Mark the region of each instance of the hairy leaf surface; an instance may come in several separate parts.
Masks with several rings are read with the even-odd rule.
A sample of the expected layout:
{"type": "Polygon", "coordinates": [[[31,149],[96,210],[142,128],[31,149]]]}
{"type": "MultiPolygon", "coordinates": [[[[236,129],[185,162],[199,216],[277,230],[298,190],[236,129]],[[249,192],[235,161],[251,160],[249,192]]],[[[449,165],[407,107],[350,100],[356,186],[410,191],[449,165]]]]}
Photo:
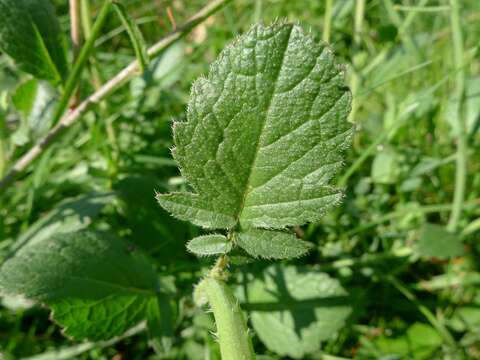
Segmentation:
{"type": "MultiPolygon", "coordinates": [[[[343,193],[330,185],[329,181],[342,165],[342,152],[349,142],[352,127],[346,120],[350,108],[351,94],[345,86],[342,68],[336,64],[333,54],[327,46],[318,44],[297,25],[277,23],[267,27],[258,24],[226,48],[212,65],[208,76],[193,83],[186,122],[174,122],[173,128],[175,145],[173,154],[184,176],[193,187],[194,193],[159,194],[157,197],[161,205],[175,216],[206,228],[225,228],[236,231],[252,228],[263,229],[279,229],[317,221],[326,210],[340,201],[343,193]]],[[[267,242],[269,232],[261,236],[267,242]]]]}
{"type": "Polygon", "coordinates": [[[19,295],[47,304],[53,311],[53,319],[63,326],[66,334],[76,338],[88,338],[93,340],[106,339],[119,335],[146,318],[153,308],[158,306],[158,287],[156,274],[146,258],[133,249],[121,239],[101,233],[83,231],[54,236],[39,243],[23,247],[16,255],[5,262],[0,271],[0,290],[4,293],[19,295]]]}
{"type": "Polygon", "coordinates": [[[260,230],[252,229],[251,230],[240,232],[236,239],[237,244],[253,257],[258,257],[270,259],[282,259],[302,256],[308,252],[311,248],[311,243],[299,239],[298,240],[293,232],[260,230]]]}
{"type": "Polygon", "coordinates": [[[57,83],[65,79],[68,68],[64,43],[64,38],[58,21],[54,13],[54,9],[49,0],[0,0],[0,49],[12,57],[20,68],[38,78],[44,79],[57,83]]]}
{"type": "Polygon", "coordinates": [[[219,254],[224,254],[230,251],[232,245],[225,236],[217,234],[207,235],[197,237],[189,241],[187,245],[187,249],[196,255],[203,256],[219,254]]]}

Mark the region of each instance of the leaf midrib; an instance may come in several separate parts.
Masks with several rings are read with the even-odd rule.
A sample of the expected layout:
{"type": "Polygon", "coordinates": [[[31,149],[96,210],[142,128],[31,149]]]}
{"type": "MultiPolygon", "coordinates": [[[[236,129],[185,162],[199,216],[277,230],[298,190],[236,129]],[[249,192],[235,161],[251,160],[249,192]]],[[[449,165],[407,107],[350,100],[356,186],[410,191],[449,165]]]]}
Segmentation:
{"type": "Polygon", "coordinates": [[[235,223],[234,228],[238,225],[242,213],[245,206],[246,199],[251,190],[250,187],[251,178],[253,173],[259,152],[261,148],[261,138],[269,116],[272,101],[276,93],[276,89],[279,76],[283,67],[285,56],[289,46],[291,35],[295,26],[289,24],[290,29],[286,40],[286,44],[283,50],[282,55],[281,63],[275,77],[273,84],[272,94],[268,100],[265,113],[261,127],[258,137],[255,150],[248,177],[244,187],[243,196],[240,204],[239,209],[235,217],[235,223]]]}

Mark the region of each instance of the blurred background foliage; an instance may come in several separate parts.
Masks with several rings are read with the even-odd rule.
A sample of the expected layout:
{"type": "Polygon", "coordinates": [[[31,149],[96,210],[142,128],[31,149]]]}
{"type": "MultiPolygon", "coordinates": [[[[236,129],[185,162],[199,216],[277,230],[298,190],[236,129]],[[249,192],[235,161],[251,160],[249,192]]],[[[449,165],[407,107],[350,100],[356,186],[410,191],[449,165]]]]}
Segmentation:
{"type": "MultiPolygon", "coordinates": [[[[286,278],[305,268],[319,270],[323,275],[309,279],[323,283],[335,294],[348,291],[351,307],[329,333],[321,335],[322,344],[303,347],[296,359],[480,359],[480,61],[480,1],[460,0],[466,78],[463,102],[456,95],[454,52],[448,0],[330,0],[235,0],[149,63],[148,69],[89,112],[39,158],[15,184],[0,194],[0,255],[3,259],[16,247],[48,238],[51,234],[89,228],[113,231],[145,251],[154,260],[160,277],[171,284],[177,316],[169,346],[150,344],[140,328],[110,342],[78,344],[62,336],[58,327],[49,321],[48,310],[17,298],[3,297],[0,310],[0,343],[1,359],[219,359],[218,347],[210,333],[215,329],[211,317],[193,306],[191,289],[211,263],[208,259],[198,259],[185,251],[185,242],[202,231],[192,225],[174,220],[155,203],[154,191],[180,190],[186,186],[170,156],[172,119],[184,119],[191,81],[208,72],[209,65],[230,40],[248,29],[254,23],[286,19],[297,22],[319,39],[328,39],[347,69],[347,80],[355,96],[351,119],[358,129],[339,183],[347,188],[343,204],[325,216],[321,222],[296,229],[298,234],[315,245],[309,256],[283,264],[286,278]],[[464,208],[456,233],[446,231],[455,185],[456,136],[458,129],[455,113],[460,105],[467,124],[468,177],[464,208]]],[[[58,91],[20,71],[8,57],[0,54],[0,175],[4,172],[29,148],[48,131],[58,91]]],[[[83,99],[135,58],[129,39],[118,18],[110,14],[79,88],[83,99]]],[[[199,0],[124,0],[125,7],[138,24],[148,44],[153,44],[207,3],[199,0]]],[[[257,332],[263,321],[286,321],[282,316],[302,317],[316,322],[341,308],[319,310],[312,314],[301,308],[268,320],[259,311],[250,313],[257,332]]],[[[287,358],[270,341],[279,329],[272,328],[253,340],[261,359],[287,358]]],[[[264,271],[266,282],[274,269],[269,262],[259,261],[238,272],[239,279],[259,288],[255,294],[262,298],[262,287],[250,276],[264,271]]],[[[56,0],[54,4],[65,34],[69,31],[68,2],[56,0]]],[[[102,2],[91,0],[91,16],[95,16],[102,2]]],[[[296,289],[300,300],[303,289],[296,289]]]]}

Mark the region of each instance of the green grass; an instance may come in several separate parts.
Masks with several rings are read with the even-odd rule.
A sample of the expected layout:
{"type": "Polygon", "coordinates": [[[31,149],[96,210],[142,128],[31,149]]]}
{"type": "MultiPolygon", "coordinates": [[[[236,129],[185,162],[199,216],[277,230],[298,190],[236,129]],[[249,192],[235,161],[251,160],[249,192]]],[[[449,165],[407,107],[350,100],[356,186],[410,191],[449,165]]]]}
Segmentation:
{"type": "MultiPolygon", "coordinates": [[[[154,201],[154,191],[182,190],[186,187],[170,157],[172,119],[184,119],[191,82],[206,71],[226,43],[258,21],[268,23],[279,17],[298,22],[320,40],[326,37],[347,68],[349,84],[354,94],[354,122],[358,128],[343,171],[337,181],[347,188],[344,203],[317,223],[296,230],[315,245],[313,253],[292,263],[317,267],[340,281],[343,287],[360,299],[348,324],[322,345],[324,354],[314,354],[308,359],[386,359],[388,354],[399,354],[401,359],[476,359],[480,357],[480,239],[477,222],[480,215],[480,83],[479,40],[480,3],[475,0],[452,1],[332,0],[331,16],[325,17],[327,1],[236,0],[150,63],[157,70],[122,87],[88,113],[49,149],[10,187],[0,194],[0,254],[3,259],[20,243],[46,237],[52,233],[87,227],[115,232],[145,250],[156,263],[158,272],[173,283],[178,317],[171,347],[149,346],[145,333],[137,333],[112,343],[80,345],[62,336],[58,327],[49,321],[47,309],[4,297],[0,311],[0,352],[5,360],[45,355],[42,359],[63,358],[51,352],[63,349],[76,359],[111,359],[117,355],[127,359],[219,359],[218,347],[210,333],[214,328],[211,317],[192,306],[192,287],[212,264],[186,253],[185,242],[202,231],[192,225],[172,220],[154,201]],[[445,260],[417,251],[421,226],[430,222],[446,227],[449,222],[464,250],[462,254],[445,260]],[[466,159],[464,196],[458,195],[463,168],[466,159]],[[112,192],[116,194],[105,203],[93,197],[112,192]],[[451,8],[459,3],[460,21],[457,25],[451,8]],[[465,122],[464,138],[459,141],[459,123],[465,122]]],[[[45,128],[34,124],[42,119],[24,119],[11,100],[18,85],[29,79],[4,55],[0,55],[0,171],[4,172],[45,133],[45,128]]],[[[127,33],[117,31],[122,23],[110,14],[100,35],[104,37],[81,80],[80,94],[83,99],[95,89],[94,73],[103,84],[136,57],[127,33]]],[[[149,46],[173,29],[165,8],[169,6],[178,25],[205,5],[206,1],[128,1],[124,2],[132,19],[143,19],[139,26],[149,46]]],[[[68,32],[68,2],[54,1],[64,29],[68,32]]],[[[254,336],[254,346],[257,353],[279,358],[254,336]]],[[[92,0],[91,9],[96,14],[103,2],[92,0]]],[[[249,266],[260,272],[267,262],[249,266]]],[[[434,252],[437,238],[430,238],[431,246],[434,252]]]]}

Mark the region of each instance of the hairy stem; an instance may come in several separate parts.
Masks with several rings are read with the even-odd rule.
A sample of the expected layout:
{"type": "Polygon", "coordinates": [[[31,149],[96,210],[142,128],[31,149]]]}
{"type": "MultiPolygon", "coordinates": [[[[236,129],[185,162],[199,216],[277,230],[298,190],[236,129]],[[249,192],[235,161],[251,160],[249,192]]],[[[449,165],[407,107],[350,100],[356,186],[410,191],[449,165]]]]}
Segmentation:
{"type": "MultiPolygon", "coordinates": [[[[49,131],[47,135],[43,138],[18,160],[5,176],[0,181],[0,191],[6,189],[16,178],[21,173],[51,145],[69,128],[75,123],[80,120],[93,104],[97,104],[110,95],[122,85],[132,78],[137,73],[139,68],[136,60],[135,60],[83,101],[73,110],[66,113],[58,123],[49,131]]],[[[149,48],[148,53],[151,58],[157,56],[164,50],[191,31],[197,25],[219,10],[231,0],[214,0],[203,8],[186,23],[149,48]]]]}
{"type": "Polygon", "coordinates": [[[467,146],[465,118],[463,112],[465,78],[463,37],[461,28],[459,2],[456,0],[450,0],[451,11],[450,20],[451,18],[452,35],[454,55],[454,64],[457,71],[455,82],[455,92],[458,103],[457,107],[456,120],[458,125],[457,140],[457,152],[454,195],[452,212],[451,212],[448,225],[448,230],[452,232],[456,231],[461,215],[464,200],[466,185],[467,163],[467,146]]]}
{"type": "Polygon", "coordinates": [[[220,346],[221,355],[223,360],[248,360],[255,359],[252,343],[248,331],[245,318],[239,305],[237,300],[228,286],[222,279],[210,275],[201,281],[201,283],[197,286],[196,291],[197,296],[206,298],[214,314],[217,330],[218,339],[220,346]]]}

